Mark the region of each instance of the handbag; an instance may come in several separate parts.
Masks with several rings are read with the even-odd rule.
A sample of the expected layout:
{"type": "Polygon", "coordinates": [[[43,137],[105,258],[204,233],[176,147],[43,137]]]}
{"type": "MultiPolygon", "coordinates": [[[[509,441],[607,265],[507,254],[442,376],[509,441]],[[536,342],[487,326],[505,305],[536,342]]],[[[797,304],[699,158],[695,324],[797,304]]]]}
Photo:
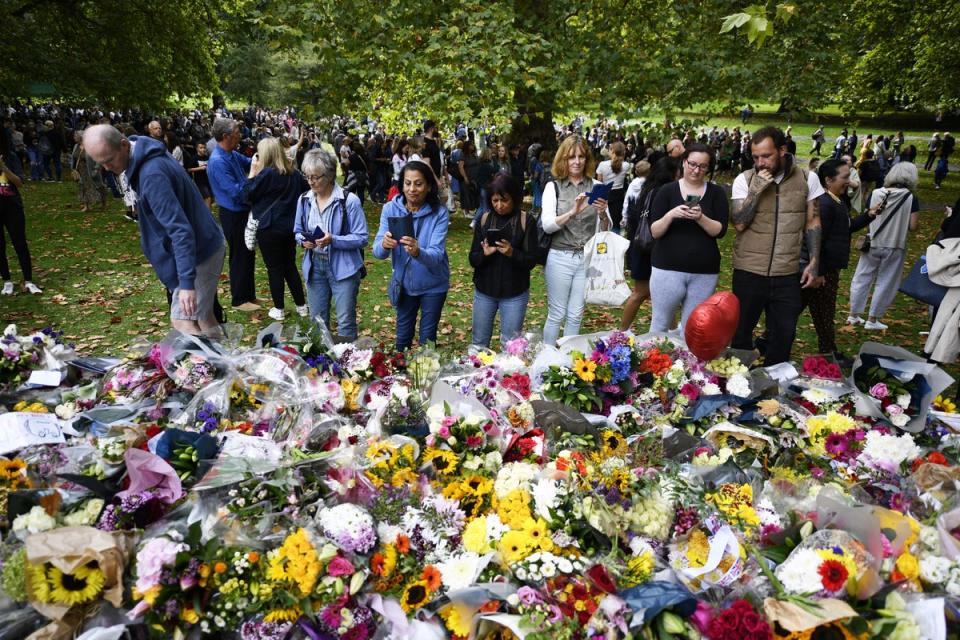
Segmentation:
{"type": "MultiPolygon", "coordinates": [[[[256,246],[256,240],[259,223],[259,219],[255,217],[251,209],[248,217],[244,231],[244,241],[246,248],[250,251],[254,251],[256,246]]],[[[286,190],[281,195],[277,197],[273,203],[261,214],[261,218],[271,211],[276,205],[286,195],[286,190]]]]}
{"type": "MultiPolygon", "coordinates": [[[[871,246],[871,235],[868,233],[860,236],[856,239],[854,244],[855,248],[864,253],[869,253],[871,246]]],[[[885,227],[895,216],[895,214],[890,214],[883,221],[874,234],[879,234],[885,227]]]]}
{"type": "Polygon", "coordinates": [[[655,240],[650,229],[649,216],[650,205],[654,191],[652,190],[647,195],[643,209],[638,218],[638,223],[631,246],[631,252],[643,254],[650,254],[655,240]]]}
{"type": "Polygon", "coordinates": [[[934,283],[929,279],[926,261],[926,253],[920,255],[908,274],[899,287],[899,291],[916,300],[936,307],[940,305],[948,290],[945,286],[934,283]]]}
{"type": "MultiPolygon", "coordinates": [[[[542,213],[536,220],[537,239],[536,256],[536,263],[545,266],[552,242],[552,234],[545,231],[542,225],[542,213]]],[[[554,186],[556,200],[559,201],[559,187],[555,181],[550,181],[554,186]]]]}

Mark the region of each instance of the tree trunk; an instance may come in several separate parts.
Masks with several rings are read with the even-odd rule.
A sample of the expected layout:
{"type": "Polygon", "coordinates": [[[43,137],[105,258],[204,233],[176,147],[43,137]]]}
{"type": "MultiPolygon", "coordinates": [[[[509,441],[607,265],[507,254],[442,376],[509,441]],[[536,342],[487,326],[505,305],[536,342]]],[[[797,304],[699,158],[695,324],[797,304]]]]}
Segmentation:
{"type": "MultiPolygon", "coordinates": [[[[536,87],[518,85],[514,91],[514,101],[518,114],[511,122],[511,131],[507,138],[508,144],[519,144],[525,147],[536,142],[542,144],[547,149],[555,149],[556,139],[553,126],[554,96],[539,92],[536,87]]],[[[551,20],[551,3],[540,0],[514,0],[515,22],[519,29],[527,31],[538,31],[551,20]]],[[[529,66],[550,66],[549,61],[536,59],[528,61],[529,66]]],[[[544,57],[542,51],[537,57],[544,57]]]]}
{"type": "Polygon", "coordinates": [[[509,145],[517,144],[526,147],[534,143],[540,143],[546,149],[554,149],[557,145],[553,119],[552,99],[539,94],[534,90],[516,88],[514,94],[514,101],[519,114],[511,121],[511,130],[506,139],[509,145]]]}

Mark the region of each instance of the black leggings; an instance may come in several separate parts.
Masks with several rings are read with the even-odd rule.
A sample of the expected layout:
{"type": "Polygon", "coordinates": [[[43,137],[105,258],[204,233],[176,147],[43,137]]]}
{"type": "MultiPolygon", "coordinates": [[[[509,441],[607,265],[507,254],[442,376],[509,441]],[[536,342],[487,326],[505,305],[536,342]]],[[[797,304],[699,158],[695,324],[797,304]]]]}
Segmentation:
{"type": "Polygon", "coordinates": [[[257,232],[258,242],[267,271],[269,285],[274,306],[278,309],[284,309],[284,301],[285,283],[290,289],[294,301],[297,306],[302,306],[306,303],[303,285],[299,271],[296,264],[296,242],[292,232],[278,232],[268,228],[257,232]]]}
{"type": "Polygon", "coordinates": [[[9,233],[11,241],[18,258],[25,281],[32,281],[32,263],[26,237],[25,216],[22,202],[16,197],[0,197],[0,277],[7,282],[12,279],[6,252],[6,237],[4,229],[9,233]]]}

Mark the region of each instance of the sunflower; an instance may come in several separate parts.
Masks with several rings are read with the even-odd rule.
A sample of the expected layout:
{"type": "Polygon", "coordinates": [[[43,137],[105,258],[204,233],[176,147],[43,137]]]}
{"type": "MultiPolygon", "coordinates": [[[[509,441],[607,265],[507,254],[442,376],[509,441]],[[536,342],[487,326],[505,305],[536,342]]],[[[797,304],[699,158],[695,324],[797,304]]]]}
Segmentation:
{"type": "Polygon", "coordinates": [[[621,457],[627,453],[628,447],[625,439],[619,431],[612,429],[607,429],[602,432],[601,440],[602,442],[602,454],[604,458],[615,457],[621,457]]]}
{"type": "Polygon", "coordinates": [[[29,566],[29,583],[31,590],[32,599],[39,602],[45,603],[50,601],[50,587],[46,577],[46,568],[44,564],[29,566]]]}
{"type": "Polygon", "coordinates": [[[409,613],[423,606],[428,602],[430,593],[426,580],[420,580],[411,583],[406,586],[401,596],[400,604],[404,611],[409,613]]]}
{"type": "Polygon", "coordinates": [[[494,485],[493,481],[480,475],[473,475],[463,480],[460,485],[465,494],[481,497],[486,495],[492,492],[494,485]]]}
{"type": "Polygon", "coordinates": [[[392,474],[390,482],[393,487],[399,488],[416,485],[419,476],[411,469],[405,467],[399,469],[392,474]]]}
{"type": "Polygon", "coordinates": [[[441,610],[439,613],[447,628],[453,636],[462,637],[467,637],[470,635],[475,609],[457,601],[441,610]]]}
{"type": "Polygon", "coordinates": [[[299,605],[293,605],[295,606],[284,608],[278,608],[270,610],[264,617],[264,621],[269,623],[294,622],[301,616],[302,610],[299,605]]]}
{"type": "Polygon", "coordinates": [[[431,464],[433,469],[438,475],[445,476],[455,473],[459,464],[459,459],[455,453],[451,451],[434,448],[431,447],[426,450],[423,456],[423,462],[426,464],[431,464]]]}
{"type": "Polygon", "coordinates": [[[50,588],[49,601],[70,607],[95,600],[102,592],[106,577],[94,562],[77,568],[73,573],[66,573],[55,567],[50,567],[46,573],[50,588]]]}
{"type": "Polygon", "coordinates": [[[595,380],[596,376],[595,372],[597,367],[596,363],[590,360],[581,359],[577,359],[574,363],[573,371],[582,380],[585,382],[592,382],[595,380]]]}
{"type": "Polygon", "coordinates": [[[869,633],[855,633],[844,624],[853,620],[852,617],[823,624],[811,629],[798,632],[792,632],[784,628],[777,622],[773,624],[773,640],[867,640],[869,633]]]}

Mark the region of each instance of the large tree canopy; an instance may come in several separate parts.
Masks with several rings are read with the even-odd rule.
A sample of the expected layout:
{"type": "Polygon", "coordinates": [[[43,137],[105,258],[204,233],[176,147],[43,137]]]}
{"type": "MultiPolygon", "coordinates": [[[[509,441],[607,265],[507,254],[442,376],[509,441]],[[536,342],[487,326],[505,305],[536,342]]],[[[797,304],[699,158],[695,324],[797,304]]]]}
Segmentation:
{"type": "Polygon", "coordinates": [[[117,0],[3,0],[1,12],[4,35],[0,42],[0,93],[8,98],[28,96],[31,84],[42,83],[51,85],[54,96],[69,99],[94,100],[106,105],[128,106],[133,105],[159,106],[179,97],[210,95],[217,87],[214,72],[215,30],[221,15],[219,4],[213,0],[168,0],[148,3],[117,0]]]}

